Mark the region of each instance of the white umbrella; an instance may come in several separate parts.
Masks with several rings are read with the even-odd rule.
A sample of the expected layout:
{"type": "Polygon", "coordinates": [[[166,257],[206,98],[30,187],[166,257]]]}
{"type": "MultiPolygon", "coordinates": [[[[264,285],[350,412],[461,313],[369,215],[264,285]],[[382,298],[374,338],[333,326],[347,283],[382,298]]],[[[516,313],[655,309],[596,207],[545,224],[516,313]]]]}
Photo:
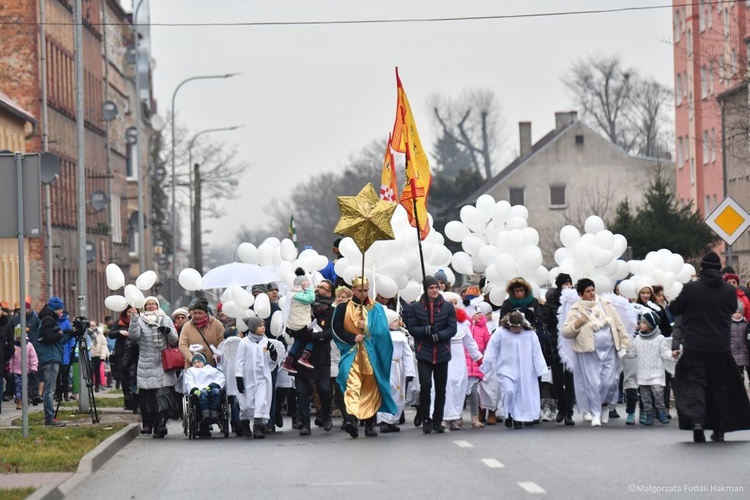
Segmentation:
{"type": "Polygon", "coordinates": [[[279,276],[272,270],[253,264],[234,262],[211,269],[202,278],[203,289],[208,289],[227,288],[233,286],[251,286],[257,284],[264,284],[274,281],[280,281],[279,276]]]}

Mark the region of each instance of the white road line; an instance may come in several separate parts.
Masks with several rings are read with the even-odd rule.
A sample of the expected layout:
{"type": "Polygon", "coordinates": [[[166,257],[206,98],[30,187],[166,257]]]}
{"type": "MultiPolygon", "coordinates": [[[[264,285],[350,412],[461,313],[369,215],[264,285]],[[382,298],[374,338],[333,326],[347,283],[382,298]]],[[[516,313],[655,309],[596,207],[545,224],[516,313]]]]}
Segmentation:
{"type": "Polygon", "coordinates": [[[504,468],[505,466],[494,458],[486,458],[480,460],[486,465],[491,468],[504,468]]]}
{"type": "Polygon", "coordinates": [[[474,446],[468,442],[464,440],[453,441],[458,446],[462,448],[470,448],[474,446]]]}
{"type": "Polygon", "coordinates": [[[533,494],[537,494],[546,493],[546,491],[534,482],[518,482],[519,487],[520,486],[529,493],[533,494]]]}

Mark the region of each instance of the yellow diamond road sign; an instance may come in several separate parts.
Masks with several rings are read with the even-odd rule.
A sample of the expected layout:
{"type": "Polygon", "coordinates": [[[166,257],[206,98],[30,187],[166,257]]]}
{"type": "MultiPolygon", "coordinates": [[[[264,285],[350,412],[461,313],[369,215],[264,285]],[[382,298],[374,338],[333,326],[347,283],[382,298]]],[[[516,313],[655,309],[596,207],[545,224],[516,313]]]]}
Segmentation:
{"type": "Polygon", "coordinates": [[[705,221],[727,244],[732,245],[750,226],[750,214],[745,210],[733,199],[728,195],[712,212],[705,221]]]}

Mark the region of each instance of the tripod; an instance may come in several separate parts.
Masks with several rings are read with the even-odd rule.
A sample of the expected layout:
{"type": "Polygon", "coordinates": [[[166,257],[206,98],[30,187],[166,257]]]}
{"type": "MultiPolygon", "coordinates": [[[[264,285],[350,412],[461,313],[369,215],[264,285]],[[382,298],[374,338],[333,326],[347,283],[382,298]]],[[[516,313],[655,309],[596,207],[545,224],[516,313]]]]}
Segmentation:
{"type": "MultiPolygon", "coordinates": [[[[79,364],[83,381],[87,387],[91,413],[92,423],[99,423],[99,420],[94,393],[94,388],[92,366],[88,351],[88,347],[84,335],[80,334],[76,330],[76,345],[78,352],[79,364]]],[[[56,418],[62,397],[57,403],[55,414],[56,418]]]]}

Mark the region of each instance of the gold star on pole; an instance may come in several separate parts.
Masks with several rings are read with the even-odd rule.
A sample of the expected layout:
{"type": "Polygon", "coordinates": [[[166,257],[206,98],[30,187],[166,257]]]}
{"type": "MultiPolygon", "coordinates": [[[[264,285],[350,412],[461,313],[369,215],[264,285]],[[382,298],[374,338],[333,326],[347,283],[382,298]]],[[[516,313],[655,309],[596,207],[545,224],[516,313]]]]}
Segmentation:
{"type": "Polygon", "coordinates": [[[338,202],[341,216],[335,228],[334,233],[352,238],[363,254],[375,241],[396,239],[391,224],[391,219],[398,204],[381,200],[370,182],[355,196],[338,196],[338,202]]]}

